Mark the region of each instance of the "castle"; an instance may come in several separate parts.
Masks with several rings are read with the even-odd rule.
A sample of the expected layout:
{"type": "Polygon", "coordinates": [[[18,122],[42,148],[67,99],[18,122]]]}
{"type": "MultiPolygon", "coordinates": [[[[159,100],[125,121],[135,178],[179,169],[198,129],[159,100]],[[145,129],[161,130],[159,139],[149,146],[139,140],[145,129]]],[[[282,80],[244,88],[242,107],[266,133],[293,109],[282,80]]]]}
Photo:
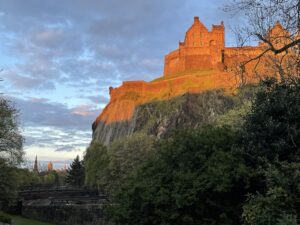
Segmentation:
{"type": "MultiPolygon", "coordinates": [[[[237,88],[241,83],[241,77],[236,76],[234,69],[238,68],[237,64],[244,61],[255,58],[266,50],[268,46],[264,43],[260,43],[256,46],[230,47],[225,47],[225,29],[223,21],[220,25],[212,25],[211,32],[201,23],[198,17],[194,17],[194,23],[187,31],[185,37],[184,42],[179,42],[179,46],[177,50],[173,51],[165,56],[164,72],[163,76],[150,82],[140,81],[124,81],[120,87],[115,88],[109,87],[110,103],[106,106],[93,124],[94,132],[99,122],[106,124],[123,121],[131,121],[136,106],[153,101],[169,99],[187,93],[197,93],[213,89],[223,89],[227,91],[231,91],[237,88]]],[[[254,69],[262,74],[266,71],[270,71],[270,67],[263,58],[258,66],[257,60],[253,60],[245,66],[245,70],[248,74],[247,83],[255,83],[259,80],[255,75],[254,69]]],[[[269,31],[266,38],[274,44],[274,46],[279,47],[286,43],[288,34],[278,22],[269,31]],[[271,39],[276,36],[278,39],[271,39]]],[[[270,51],[267,55],[273,54],[270,51]]]]}
{"type": "Polygon", "coordinates": [[[221,25],[212,25],[212,30],[210,31],[200,22],[199,17],[194,17],[194,24],[190,27],[186,33],[184,42],[179,42],[179,48],[165,56],[164,75],[166,77],[178,73],[190,70],[200,70],[213,69],[220,68],[224,62],[225,38],[225,28],[222,20],[221,25]]]}
{"type": "MultiPolygon", "coordinates": [[[[177,50],[173,51],[165,56],[164,73],[165,78],[182,73],[190,71],[203,70],[222,70],[227,67],[234,66],[235,62],[241,62],[241,61],[253,58],[262,53],[268,46],[264,43],[260,43],[256,46],[232,47],[225,47],[225,29],[223,20],[220,25],[212,25],[211,31],[208,30],[199,19],[199,17],[194,17],[194,24],[187,30],[185,37],[184,42],[179,42],[179,47],[177,50]]],[[[277,22],[273,28],[269,30],[268,37],[271,40],[273,36],[277,38],[275,45],[279,48],[288,41],[286,37],[290,36],[286,30],[277,22]]]]}

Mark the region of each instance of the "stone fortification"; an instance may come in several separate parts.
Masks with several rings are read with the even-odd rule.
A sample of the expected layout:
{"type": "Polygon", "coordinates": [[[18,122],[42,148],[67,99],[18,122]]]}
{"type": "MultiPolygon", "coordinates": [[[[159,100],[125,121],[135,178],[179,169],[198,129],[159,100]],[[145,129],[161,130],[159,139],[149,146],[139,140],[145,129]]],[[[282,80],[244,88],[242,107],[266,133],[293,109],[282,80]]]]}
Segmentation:
{"type": "MultiPolygon", "coordinates": [[[[150,82],[140,81],[126,81],[119,87],[109,89],[110,95],[110,102],[98,117],[93,125],[94,132],[101,121],[101,126],[106,126],[113,123],[122,122],[131,120],[135,109],[138,105],[154,101],[166,100],[187,93],[199,93],[207,90],[218,89],[224,89],[231,92],[242,83],[240,76],[236,76],[234,71],[238,63],[255,57],[263,52],[267,48],[266,44],[259,43],[257,46],[235,47],[225,47],[225,29],[223,21],[220,25],[212,25],[211,32],[201,23],[198,17],[195,17],[193,24],[186,33],[184,41],[179,43],[179,48],[165,56],[164,76],[150,82]]],[[[256,70],[266,71],[266,63],[257,66],[257,61],[253,61],[245,67],[248,76],[247,83],[254,83],[259,80],[252,71],[255,66],[256,70]]],[[[287,33],[278,22],[269,32],[269,40],[273,41],[271,37],[287,33]]],[[[279,46],[285,43],[285,40],[276,40],[275,44],[279,46]]]]}

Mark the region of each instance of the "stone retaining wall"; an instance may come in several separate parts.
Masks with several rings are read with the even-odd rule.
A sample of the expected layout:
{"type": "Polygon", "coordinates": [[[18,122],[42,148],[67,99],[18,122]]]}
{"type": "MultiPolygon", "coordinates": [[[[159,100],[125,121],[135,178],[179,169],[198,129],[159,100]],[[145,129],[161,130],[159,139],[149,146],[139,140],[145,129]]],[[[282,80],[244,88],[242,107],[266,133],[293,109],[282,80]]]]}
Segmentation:
{"type": "Polygon", "coordinates": [[[47,206],[22,206],[22,216],[29,218],[51,223],[58,225],[106,225],[105,221],[104,223],[102,205],[64,205],[60,206],[54,205],[54,206],[51,205],[47,206]]]}

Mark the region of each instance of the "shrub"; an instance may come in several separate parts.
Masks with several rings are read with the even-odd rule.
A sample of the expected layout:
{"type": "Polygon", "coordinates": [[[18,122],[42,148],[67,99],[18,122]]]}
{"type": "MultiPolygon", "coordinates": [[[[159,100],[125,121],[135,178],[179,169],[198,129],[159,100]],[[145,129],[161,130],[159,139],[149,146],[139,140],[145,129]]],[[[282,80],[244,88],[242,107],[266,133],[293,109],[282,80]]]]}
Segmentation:
{"type": "Polygon", "coordinates": [[[5,223],[11,224],[12,220],[11,217],[10,217],[6,215],[2,212],[0,212],[0,222],[5,223]]]}

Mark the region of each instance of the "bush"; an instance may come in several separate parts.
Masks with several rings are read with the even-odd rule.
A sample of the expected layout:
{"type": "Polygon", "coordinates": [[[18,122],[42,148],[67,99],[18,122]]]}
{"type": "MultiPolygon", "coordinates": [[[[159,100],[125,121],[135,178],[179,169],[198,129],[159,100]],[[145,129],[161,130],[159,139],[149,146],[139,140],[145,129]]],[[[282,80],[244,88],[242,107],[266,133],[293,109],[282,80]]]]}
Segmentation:
{"type": "Polygon", "coordinates": [[[242,128],[242,133],[240,146],[243,150],[244,160],[249,169],[250,183],[251,190],[248,198],[244,205],[243,217],[245,225],[293,224],[295,224],[295,218],[287,215],[300,215],[299,205],[300,191],[299,187],[300,177],[299,171],[300,167],[300,96],[300,80],[286,81],[278,81],[274,78],[263,81],[260,89],[257,93],[250,112],[245,118],[245,122],[242,128]]]}
{"type": "Polygon", "coordinates": [[[155,150],[148,160],[121,184],[119,189],[113,195],[113,204],[108,210],[108,216],[112,218],[116,224],[128,224],[135,225],[152,224],[179,225],[196,224],[209,225],[213,224],[234,225],[240,224],[240,215],[242,211],[242,204],[244,200],[245,193],[243,189],[243,178],[246,173],[246,169],[238,151],[233,148],[236,138],[236,133],[232,131],[230,127],[213,127],[209,126],[196,130],[179,132],[174,136],[167,140],[163,141],[155,146],[155,150]]]}
{"type": "Polygon", "coordinates": [[[0,222],[5,223],[11,224],[12,220],[11,217],[10,217],[6,215],[2,212],[0,212],[0,222]]]}
{"type": "Polygon", "coordinates": [[[300,80],[292,83],[286,82],[280,82],[274,79],[267,79],[262,83],[261,90],[257,93],[250,112],[246,117],[242,141],[246,154],[248,155],[249,163],[256,167],[265,165],[265,163],[272,163],[277,160],[291,162],[299,162],[300,158],[300,80]]]}

